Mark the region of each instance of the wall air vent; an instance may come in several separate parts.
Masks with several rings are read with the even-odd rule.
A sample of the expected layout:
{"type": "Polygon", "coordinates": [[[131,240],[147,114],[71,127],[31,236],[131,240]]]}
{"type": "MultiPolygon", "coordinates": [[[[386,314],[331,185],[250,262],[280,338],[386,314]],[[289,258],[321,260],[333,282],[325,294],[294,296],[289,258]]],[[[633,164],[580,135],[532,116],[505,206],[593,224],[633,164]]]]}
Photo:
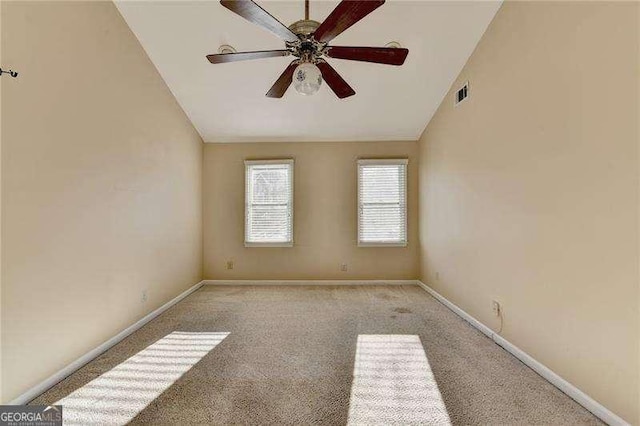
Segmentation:
{"type": "Polygon", "coordinates": [[[467,82],[455,93],[454,106],[456,106],[467,99],[469,95],[469,83],[467,82]]]}

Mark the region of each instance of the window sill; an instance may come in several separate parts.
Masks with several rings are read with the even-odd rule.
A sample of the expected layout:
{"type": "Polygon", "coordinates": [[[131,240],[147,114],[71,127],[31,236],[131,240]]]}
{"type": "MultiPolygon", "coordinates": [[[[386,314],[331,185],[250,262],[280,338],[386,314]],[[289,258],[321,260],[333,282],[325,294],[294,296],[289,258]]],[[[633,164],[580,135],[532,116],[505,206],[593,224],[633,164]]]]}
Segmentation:
{"type": "Polygon", "coordinates": [[[387,243],[383,242],[358,242],[358,247],[407,247],[409,243],[405,242],[391,242],[387,243]]]}
{"type": "Polygon", "coordinates": [[[267,247],[265,248],[274,247],[293,247],[293,242],[276,242],[272,243],[268,242],[264,243],[258,242],[245,242],[244,245],[246,247],[267,247]]]}

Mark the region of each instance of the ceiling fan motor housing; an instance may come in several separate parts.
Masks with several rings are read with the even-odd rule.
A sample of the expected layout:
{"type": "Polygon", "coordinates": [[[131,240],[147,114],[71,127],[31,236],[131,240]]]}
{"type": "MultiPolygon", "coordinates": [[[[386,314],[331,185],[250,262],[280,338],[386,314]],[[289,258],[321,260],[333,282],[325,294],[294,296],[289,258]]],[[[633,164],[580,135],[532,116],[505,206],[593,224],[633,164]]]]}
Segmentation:
{"type": "Polygon", "coordinates": [[[298,36],[299,40],[294,42],[287,42],[286,44],[288,48],[294,56],[298,57],[300,62],[306,62],[317,63],[320,58],[325,54],[326,43],[321,43],[314,39],[313,35],[320,24],[319,22],[313,20],[303,19],[295,22],[288,27],[290,30],[298,36]]]}
{"type": "Polygon", "coordinates": [[[320,26],[319,22],[313,20],[309,20],[305,19],[306,20],[299,20],[295,22],[288,27],[292,32],[300,36],[300,35],[309,36],[314,33],[316,29],[320,26]]]}

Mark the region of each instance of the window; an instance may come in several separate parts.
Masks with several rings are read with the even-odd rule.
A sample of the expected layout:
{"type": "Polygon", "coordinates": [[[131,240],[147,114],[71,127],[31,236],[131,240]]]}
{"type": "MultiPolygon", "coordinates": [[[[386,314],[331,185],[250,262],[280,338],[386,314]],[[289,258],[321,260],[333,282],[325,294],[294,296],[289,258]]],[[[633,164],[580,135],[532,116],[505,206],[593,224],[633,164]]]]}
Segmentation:
{"type": "Polygon", "coordinates": [[[399,159],[397,160],[358,160],[358,246],[407,246],[406,179],[407,159],[399,159]]]}
{"type": "Polygon", "coordinates": [[[269,160],[267,161],[245,161],[245,246],[249,247],[256,246],[293,246],[293,160],[269,160]]]}

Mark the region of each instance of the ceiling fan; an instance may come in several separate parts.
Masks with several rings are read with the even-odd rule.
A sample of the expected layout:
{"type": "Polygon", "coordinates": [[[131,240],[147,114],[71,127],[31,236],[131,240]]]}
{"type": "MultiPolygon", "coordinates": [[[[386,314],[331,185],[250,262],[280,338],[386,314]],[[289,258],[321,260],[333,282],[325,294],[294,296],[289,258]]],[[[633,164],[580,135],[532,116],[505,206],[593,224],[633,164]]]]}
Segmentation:
{"type": "Polygon", "coordinates": [[[221,5],[249,21],[270,31],[285,41],[285,49],[275,50],[224,53],[207,55],[207,59],[213,64],[232,62],[236,61],[292,55],[296,57],[289,65],[266,94],[267,97],[281,98],[295,78],[294,86],[299,93],[310,95],[317,92],[323,79],[340,99],[354,95],[355,91],[349,85],[323,57],[343,59],[393,65],[402,65],[408,54],[408,49],[396,47],[358,47],[328,46],[330,41],[383,4],[385,0],[342,0],[326,19],[321,23],[309,19],[309,0],[305,0],[305,19],[297,21],[287,27],[251,0],[221,0],[221,5]]]}

